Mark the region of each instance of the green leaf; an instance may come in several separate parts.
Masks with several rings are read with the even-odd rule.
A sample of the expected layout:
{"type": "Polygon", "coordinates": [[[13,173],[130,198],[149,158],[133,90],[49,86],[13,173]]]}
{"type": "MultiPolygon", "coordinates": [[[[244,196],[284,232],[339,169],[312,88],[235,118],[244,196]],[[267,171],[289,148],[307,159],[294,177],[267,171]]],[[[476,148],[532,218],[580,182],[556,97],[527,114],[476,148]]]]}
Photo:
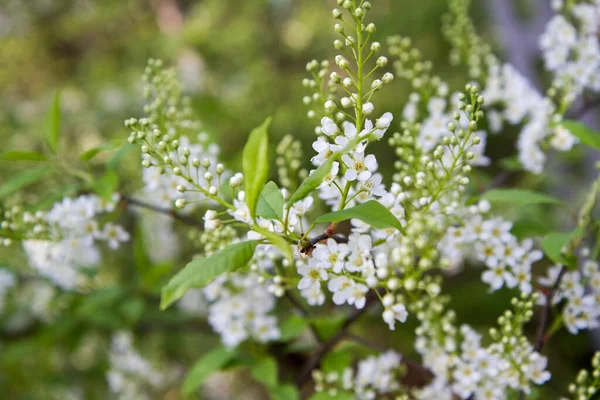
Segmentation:
{"type": "Polygon", "coordinates": [[[251,132],[243,151],[243,158],[242,162],[245,187],[245,199],[252,217],[255,216],[256,207],[259,195],[264,187],[268,177],[268,148],[269,144],[268,135],[268,129],[271,122],[271,118],[267,118],[262,124],[251,132]]]}
{"type": "Polygon", "coordinates": [[[544,221],[534,220],[536,219],[525,219],[519,220],[514,223],[511,229],[511,233],[517,237],[517,239],[521,240],[527,238],[546,235],[552,231],[552,227],[544,221]]]}
{"type": "Polygon", "coordinates": [[[86,162],[92,159],[101,152],[114,150],[120,146],[121,142],[117,140],[113,140],[90,149],[86,151],[80,156],[80,160],[86,162]]]}
{"type": "Polygon", "coordinates": [[[282,194],[276,183],[269,181],[263,189],[258,199],[256,207],[256,215],[271,220],[279,219],[278,220],[283,219],[283,215],[284,199],[282,194]]]}
{"type": "Polygon", "coordinates": [[[268,388],[275,388],[278,384],[278,369],[277,364],[273,358],[269,357],[264,357],[251,367],[251,374],[253,378],[257,381],[261,383],[268,388]]]}
{"type": "Polygon", "coordinates": [[[566,129],[572,134],[578,138],[582,143],[586,145],[594,148],[600,151],[600,133],[590,128],[584,124],[578,121],[570,120],[566,120],[559,123],[558,126],[561,126],[566,129]]]}
{"type": "Polygon", "coordinates": [[[251,229],[263,236],[272,244],[279,248],[285,256],[290,262],[293,262],[293,254],[292,249],[289,242],[284,239],[283,237],[276,233],[269,231],[258,226],[254,225],[251,229]]]}
{"type": "Polygon", "coordinates": [[[298,391],[293,385],[289,384],[284,384],[270,389],[271,400],[297,400],[301,397],[298,391]]]}
{"type": "Polygon", "coordinates": [[[37,182],[46,176],[54,171],[54,169],[46,166],[27,170],[21,173],[15,175],[8,179],[9,180],[0,185],[0,199],[5,197],[27,186],[37,182]]]}
{"type": "Polygon", "coordinates": [[[296,338],[300,336],[308,326],[307,321],[299,315],[294,314],[281,323],[280,327],[280,336],[279,340],[283,342],[289,341],[296,338]]]}
{"type": "Polygon", "coordinates": [[[205,286],[221,275],[228,272],[232,272],[247,265],[252,258],[258,243],[257,241],[246,241],[240,243],[234,244],[221,251],[211,256],[194,260],[189,263],[170,280],[168,284],[163,287],[160,306],[163,310],[183,296],[186,291],[190,288],[200,288],[205,286]]]}
{"type": "Polygon", "coordinates": [[[516,157],[509,157],[501,160],[500,159],[500,163],[505,170],[512,171],[519,171],[523,170],[523,168],[522,164],[518,158],[516,157]]]}
{"type": "Polygon", "coordinates": [[[310,321],[314,326],[322,340],[327,340],[335,335],[343,324],[347,317],[343,314],[333,314],[335,315],[320,316],[311,318],[310,321]]]}
{"type": "Polygon", "coordinates": [[[290,198],[287,203],[288,207],[303,199],[309,195],[313,190],[320,186],[323,181],[331,171],[332,165],[335,160],[332,155],[305,180],[301,184],[294,194],[290,198]]]}
{"type": "Polygon", "coordinates": [[[318,218],[314,221],[315,223],[326,222],[338,222],[350,219],[358,219],[368,224],[377,229],[396,228],[405,235],[405,231],[399,220],[384,206],[375,200],[371,200],[352,208],[329,213],[318,218]]]}
{"type": "Polygon", "coordinates": [[[136,145],[129,143],[119,149],[114,156],[110,159],[106,165],[107,169],[117,169],[125,155],[137,147],[136,145]]]}
{"type": "Polygon", "coordinates": [[[0,154],[0,161],[47,161],[46,155],[36,152],[30,151],[11,151],[0,154]]]}
{"type": "Polygon", "coordinates": [[[340,351],[329,352],[323,359],[321,365],[321,370],[325,373],[333,372],[337,372],[341,374],[352,362],[352,355],[346,350],[338,350],[340,351]]]}
{"type": "Polygon", "coordinates": [[[117,174],[114,170],[108,170],[100,179],[91,183],[91,187],[105,200],[110,200],[117,189],[119,182],[119,178],[117,174]]]}
{"type": "Polygon", "coordinates": [[[56,93],[50,108],[47,114],[46,119],[45,128],[46,140],[50,149],[54,153],[56,153],[58,149],[58,142],[60,131],[60,121],[61,117],[60,104],[60,97],[59,93],[56,93]]]}
{"type": "Polygon", "coordinates": [[[486,192],[482,197],[482,198],[492,202],[506,203],[518,205],[543,204],[562,204],[561,200],[551,196],[523,189],[493,189],[486,192]]]}
{"type": "Polygon", "coordinates": [[[565,265],[572,268],[575,260],[571,257],[567,258],[563,253],[563,249],[574,239],[582,235],[581,229],[577,228],[571,232],[565,233],[557,232],[553,232],[547,235],[543,240],[541,245],[544,252],[550,259],[556,263],[565,265]]]}
{"type": "Polygon", "coordinates": [[[200,387],[207,378],[214,373],[222,369],[236,354],[235,349],[228,349],[222,346],[220,346],[209,352],[199,359],[187,374],[183,383],[182,390],[185,396],[189,396],[200,387]]]}
{"type": "Polygon", "coordinates": [[[118,307],[122,316],[126,318],[129,322],[134,323],[140,320],[144,313],[145,307],[145,303],[142,299],[133,297],[127,300],[118,307]]]}
{"type": "Polygon", "coordinates": [[[355,396],[351,393],[344,391],[343,392],[339,392],[334,396],[332,396],[326,392],[320,392],[315,394],[308,399],[311,400],[356,400],[355,396]]]}

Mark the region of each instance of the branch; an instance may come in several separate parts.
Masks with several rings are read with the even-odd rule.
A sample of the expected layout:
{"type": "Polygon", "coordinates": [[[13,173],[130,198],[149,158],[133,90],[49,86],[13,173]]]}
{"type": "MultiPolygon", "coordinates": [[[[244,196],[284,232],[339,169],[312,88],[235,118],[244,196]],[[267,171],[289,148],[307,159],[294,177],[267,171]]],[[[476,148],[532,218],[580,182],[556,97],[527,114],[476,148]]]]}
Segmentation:
{"type": "Polygon", "coordinates": [[[158,206],[124,195],[121,195],[121,203],[125,208],[131,205],[146,209],[162,214],[166,215],[184,223],[188,225],[193,226],[197,228],[203,229],[203,223],[191,217],[178,213],[171,209],[158,206]]]}
{"type": "Polygon", "coordinates": [[[367,311],[377,298],[375,292],[371,291],[367,296],[365,306],[361,309],[354,309],[350,315],[344,321],[338,332],[326,342],[322,344],[305,364],[300,372],[296,381],[296,386],[301,387],[310,379],[312,370],[318,367],[325,355],[343,339],[347,336],[347,331],[351,325],[355,322],[367,311]]]}
{"type": "Polygon", "coordinates": [[[539,352],[542,348],[547,340],[545,333],[548,327],[549,323],[549,319],[552,309],[552,304],[553,298],[560,285],[561,282],[567,269],[563,264],[554,284],[550,290],[546,295],[546,303],[541,315],[538,326],[536,335],[536,339],[535,350],[539,352]]]}

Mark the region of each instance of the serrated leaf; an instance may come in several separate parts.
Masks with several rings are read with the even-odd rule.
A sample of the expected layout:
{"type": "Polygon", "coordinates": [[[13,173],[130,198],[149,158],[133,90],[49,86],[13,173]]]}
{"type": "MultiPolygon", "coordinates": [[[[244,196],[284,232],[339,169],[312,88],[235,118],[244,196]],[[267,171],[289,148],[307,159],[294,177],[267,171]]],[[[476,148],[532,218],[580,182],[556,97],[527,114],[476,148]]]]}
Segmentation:
{"type": "Polygon", "coordinates": [[[270,220],[283,219],[283,215],[284,199],[282,194],[275,182],[270,181],[264,187],[258,199],[256,210],[256,215],[270,220]]]}
{"type": "Polygon", "coordinates": [[[97,194],[101,196],[104,199],[108,201],[110,200],[117,189],[119,183],[119,179],[117,173],[113,170],[108,170],[100,179],[91,183],[91,186],[97,194]]]}
{"type": "Polygon", "coordinates": [[[257,241],[246,241],[239,243],[233,244],[220,252],[208,257],[197,259],[190,262],[169,281],[162,289],[161,303],[160,307],[164,310],[174,302],[183,296],[189,288],[200,288],[205,286],[224,273],[232,272],[245,266],[249,263],[253,256],[258,243],[257,241]]]}
{"type": "Polygon", "coordinates": [[[567,258],[563,253],[563,249],[574,239],[581,236],[582,232],[579,227],[571,232],[565,233],[557,232],[553,232],[547,235],[543,240],[541,246],[545,254],[553,261],[558,264],[562,264],[572,268],[574,260],[573,258],[567,258]]]}
{"type": "Polygon", "coordinates": [[[270,389],[271,400],[297,400],[301,397],[298,391],[293,385],[289,384],[284,384],[270,389]]]}
{"type": "Polygon", "coordinates": [[[27,186],[37,182],[54,171],[54,169],[46,166],[27,170],[21,173],[15,175],[8,179],[7,181],[0,185],[0,199],[5,197],[27,186]]]}
{"type": "Polygon", "coordinates": [[[30,151],[11,151],[0,154],[0,161],[48,161],[45,155],[41,153],[30,151]]]}
{"type": "Polygon", "coordinates": [[[590,128],[582,122],[571,120],[564,120],[556,125],[561,126],[566,129],[572,134],[578,138],[582,143],[586,145],[594,148],[600,151],[600,133],[590,128]]]}
{"type": "Polygon", "coordinates": [[[399,220],[384,206],[380,203],[374,200],[371,200],[352,208],[329,213],[318,218],[314,221],[315,223],[326,222],[338,222],[351,219],[358,219],[368,224],[377,229],[381,229],[394,228],[405,234],[405,231],[399,220]]]}
{"type": "Polygon", "coordinates": [[[276,233],[269,231],[258,226],[253,226],[252,229],[253,230],[266,238],[270,243],[274,245],[281,250],[285,257],[291,262],[293,261],[293,254],[292,249],[289,242],[283,238],[283,237],[276,233]]]}
{"type": "Polygon", "coordinates": [[[53,100],[49,110],[46,116],[45,129],[45,137],[49,147],[52,152],[56,153],[58,149],[58,143],[60,131],[60,120],[61,116],[60,107],[60,97],[59,93],[56,93],[53,100]]]}
{"type": "Polygon", "coordinates": [[[296,338],[302,334],[308,326],[307,321],[299,315],[292,315],[280,324],[280,336],[279,340],[283,342],[289,341],[296,338]]]}
{"type": "Polygon", "coordinates": [[[268,178],[268,148],[269,144],[268,135],[268,129],[271,122],[271,118],[267,118],[262,124],[251,132],[243,151],[243,158],[242,163],[245,186],[245,200],[250,212],[251,216],[254,217],[258,198],[268,178]]]}
{"type": "Polygon", "coordinates": [[[270,357],[264,357],[251,367],[251,374],[253,378],[257,381],[261,383],[269,389],[274,388],[278,385],[278,370],[277,363],[270,357]]]}
{"type": "Polygon", "coordinates": [[[304,180],[298,188],[290,198],[287,203],[288,207],[305,198],[314,190],[321,185],[323,181],[331,171],[332,165],[335,160],[333,156],[326,160],[326,161],[304,180]]]}
{"type": "Polygon", "coordinates": [[[562,204],[562,201],[554,197],[547,195],[523,189],[493,189],[486,192],[482,197],[482,198],[492,202],[499,202],[519,205],[542,204],[562,204]]]}
{"type": "Polygon", "coordinates": [[[236,349],[228,349],[222,346],[220,346],[209,352],[199,359],[196,363],[190,370],[186,376],[182,388],[184,395],[189,396],[200,387],[209,376],[223,368],[236,354],[236,349]]]}

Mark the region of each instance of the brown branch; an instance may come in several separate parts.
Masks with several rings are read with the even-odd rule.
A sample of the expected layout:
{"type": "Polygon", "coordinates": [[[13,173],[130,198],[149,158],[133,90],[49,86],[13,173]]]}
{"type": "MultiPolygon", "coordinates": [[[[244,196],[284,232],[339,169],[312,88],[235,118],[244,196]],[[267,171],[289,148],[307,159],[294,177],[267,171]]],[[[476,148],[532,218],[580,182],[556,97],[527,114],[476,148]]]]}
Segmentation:
{"type": "Polygon", "coordinates": [[[554,284],[550,290],[546,295],[546,303],[541,315],[538,326],[536,335],[535,350],[539,352],[542,348],[547,340],[547,336],[545,333],[548,327],[549,323],[549,319],[551,314],[553,297],[558,289],[563,278],[567,270],[567,268],[563,265],[556,280],[554,284]]]}
{"type": "Polygon", "coordinates": [[[158,206],[125,195],[121,195],[121,203],[125,208],[131,205],[146,209],[169,216],[188,225],[198,228],[203,229],[203,223],[199,221],[194,218],[178,213],[171,209],[158,206]]]}
{"type": "Polygon", "coordinates": [[[371,291],[367,296],[365,306],[361,309],[354,309],[346,319],[345,319],[337,333],[327,341],[321,345],[305,364],[300,372],[296,381],[296,386],[301,387],[310,379],[312,371],[319,366],[324,356],[338,344],[343,339],[347,336],[347,331],[351,325],[359,319],[373,304],[377,298],[375,292],[371,291]]]}

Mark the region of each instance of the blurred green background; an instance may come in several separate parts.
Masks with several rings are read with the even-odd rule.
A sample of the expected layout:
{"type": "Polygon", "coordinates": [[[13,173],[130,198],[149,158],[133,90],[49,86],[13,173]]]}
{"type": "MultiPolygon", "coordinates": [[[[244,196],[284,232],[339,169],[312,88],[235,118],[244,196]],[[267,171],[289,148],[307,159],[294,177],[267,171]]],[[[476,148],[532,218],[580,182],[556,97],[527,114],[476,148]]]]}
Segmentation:
{"type": "MultiPolygon", "coordinates": [[[[333,0],[0,0],[0,150],[44,150],[43,121],[53,96],[60,90],[63,115],[61,144],[63,156],[76,168],[87,168],[92,174],[102,174],[102,164],[115,153],[102,153],[85,167],[76,160],[84,151],[112,139],[125,143],[128,133],[122,121],[142,113],[141,75],[149,57],[160,58],[177,69],[187,94],[191,95],[198,118],[222,149],[223,159],[233,168],[239,165],[243,143],[248,132],[270,115],[274,115],[273,135],[276,141],[288,133],[301,140],[306,154],[310,154],[315,122],[306,118],[307,109],[302,103],[305,64],[312,59],[334,59],[333,0]]],[[[0,399],[65,399],[78,394],[85,399],[110,399],[104,376],[107,361],[102,359],[113,326],[79,321],[65,317],[28,335],[0,333],[0,399]],[[73,386],[81,389],[75,394],[68,390],[73,386]]],[[[448,46],[440,32],[445,0],[373,0],[373,10],[368,17],[378,26],[375,38],[384,44],[387,36],[395,34],[412,37],[414,45],[434,64],[434,70],[456,90],[468,81],[465,70],[448,65],[448,46]]],[[[148,325],[166,323],[166,329],[139,328],[139,348],[148,354],[186,366],[218,340],[204,324],[195,329],[168,328],[173,321],[160,314],[155,299],[149,299],[143,313],[148,325]]],[[[495,324],[496,317],[507,307],[512,294],[504,291],[489,297],[479,279],[480,270],[472,269],[447,281],[446,292],[456,295],[452,306],[458,310],[459,320],[481,328],[495,324]]],[[[587,366],[592,347],[585,333],[575,338],[561,332],[546,349],[554,377],[550,386],[562,392],[579,367],[587,366]]],[[[410,323],[390,335],[376,312],[355,329],[381,344],[411,355],[413,340],[410,323]]],[[[494,160],[492,167],[476,174],[474,191],[483,186],[502,166],[501,158],[513,155],[516,130],[491,139],[487,152],[494,160]]],[[[124,154],[119,169],[122,193],[133,193],[141,187],[139,153],[135,150],[124,154]]],[[[411,87],[400,81],[383,90],[376,101],[378,110],[392,111],[399,119],[411,87]]],[[[102,267],[113,272],[113,283],[126,282],[131,273],[122,271],[140,258],[135,239],[128,250],[106,258],[102,267]]],[[[15,196],[12,201],[34,203],[72,182],[68,176],[57,176],[15,196]]],[[[481,34],[493,44],[496,38],[482,0],[476,0],[472,11],[481,34]]],[[[552,187],[556,182],[516,172],[508,183],[536,187],[552,187]]],[[[384,142],[374,146],[383,170],[391,174],[394,156],[384,142]]],[[[0,263],[14,266],[25,261],[18,248],[0,251],[0,263]]],[[[31,164],[0,162],[0,183],[31,164]]],[[[538,210],[519,210],[541,220],[553,220],[559,227],[569,216],[539,214],[538,210]]],[[[565,167],[577,171],[581,154],[562,156],[565,167]]],[[[175,383],[172,388],[152,398],[180,399],[175,383]]],[[[117,314],[123,312],[109,305],[103,312],[117,314]]],[[[188,249],[177,262],[182,263],[194,250],[188,249]]],[[[524,17],[532,11],[523,0],[524,17]]],[[[65,304],[80,301],[64,295],[65,304]]],[[[325,308],[314,312],[326,315],[332,311],[325,308]]],[[[9,317],[2,315],[0,322],[5,323],[9,317]]]]}

